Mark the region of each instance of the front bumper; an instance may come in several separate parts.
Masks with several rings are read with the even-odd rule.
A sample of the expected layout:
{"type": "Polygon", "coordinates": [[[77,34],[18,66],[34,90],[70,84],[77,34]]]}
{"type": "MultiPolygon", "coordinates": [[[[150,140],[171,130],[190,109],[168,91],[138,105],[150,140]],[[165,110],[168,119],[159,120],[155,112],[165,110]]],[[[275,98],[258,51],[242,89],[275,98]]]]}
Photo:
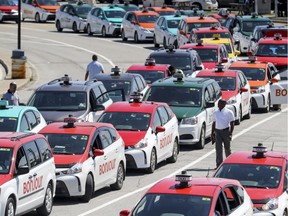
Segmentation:
{"type": "Polygon", "coordinates": [[[227,104],[226,107],[227,108],[233,112],[235,120],[238,120],[239,118],[239,108],[237,108],[236,104],[227,104]]]}
{"type": "Polygon", "coordinates": [[[180,144],[188,145],[192,145],[197,143],[199,140],[200,126],[196,125],[192,125],[184,124],[186,125],[179,124],[179,128],[178,126],[179,132],[180,144]]]}
{"type": "Polygon", "coordinates": [[[153,36],[154,33],[150,31],[139,31],[138,34],[139,40],[143,41],[144,40],[153,40],[154,34],[153,36]]]}
{"type": "Polygon", "coordinates": [[[67,197],[74,196],[83,196],[85,192],[85,186],[81,184],[81,179],[76,175],[63,175],[61,176],[57,176],[56,189],[56,196],[63,196],[67,197]]]}
{"type": "Polygon", "coordinates": [[[16,21],[14,22],[18,21],[18,14],[2,14],[2,16],[0,16],[0,21],[16,21]]]}
{"type": "Polygon", "coordinates": [[[56,15],[53,13],[48,12],[46,13],[42,13],[42,15],[41,20],[44,21],[55,20],[56,15]]]}
{"type": "Polygon", "coordinates": [[[281,212],[279,208],[274,210],[266,211],[259,211],[258,209],[254,208],[253,216],[274,216],[283,215],[283,211],[281,212]]]}
{"type": "Polygon", "coordinates": [[[267,107],[266,102],[265,95],[262,93],[253,93],[252,96],[252,109],[266,108],[267,107]]]}
{"type": "Polygon", "coordinates": [[[121,33],[121,27],[119,26],[109,25],[107,30],[108,32],[107,33],[111,35],[120,35],[121,33]]]}
{"type": "Polygon", "coordinates": [[[127,168],[135,169],[139,169],[148,168],[150,167],[150,157],[144,149],[125,149],[126,165],[127,168]]]}

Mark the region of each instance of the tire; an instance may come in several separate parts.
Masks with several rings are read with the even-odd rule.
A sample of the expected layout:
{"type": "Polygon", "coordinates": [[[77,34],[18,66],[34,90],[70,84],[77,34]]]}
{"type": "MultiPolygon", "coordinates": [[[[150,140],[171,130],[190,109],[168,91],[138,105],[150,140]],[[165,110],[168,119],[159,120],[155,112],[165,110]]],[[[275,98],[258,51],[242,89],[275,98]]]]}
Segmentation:
{"type": "Polygon", "coordinates": [[[154,46],[155,48],[159,48],[159,46],[161,45],[157,44],[155,34],[153,38],[154,46]]]}
{"type": "Polygon", "coordinates": [[[37,23],[41,23],[41,21],[39,13],[36,13],[35,16],[35,20],[37,23]]]}
{"type": "Polygon", "coordinates": [[[199,149],[203,149],[205,145],[205,127],[206,126],[202,125],[199,139],[198,143],[196,144],[196,148],[199,149]]]}
{"type": "Polygon", "coordinates": [[[167,42],[165,37],[163,40],[163,46],[166,50],[167,46],[167,42]]]}
{"type": "Polygon", "coordinates": [[[273,109],[274,111],[278,111],[281,110],[281,104],[273,104],[273,109]]]}
{"type": "Polygon", "coordinates": [[[88,24],[87,29],[87,34],[90,36],[94,35],[93,34],[92,30],[91,32],[91,28],[90,24],[88,24]]]}
{"type": "Polygon", "coordinates": [[[36,209],[36,210],[38,214],[43,216],[47,216],[52,212],[53,204],[53,188],[51,184],[49,183],[47,187],[44,199],[43,205],[36,209]]]}
{"type": "Polygon", "coordinates": [[[80,31],[77,29],[77,25],[75,21],[72,26],[72,29],[74,33],[78,33],[80,31]]]}
{"type": "Polygon", "coordinates": [[[178,49],[178,43],[176,39],[174,43],[175,44],[173,44],[175,49],[178,49]]]}
{"type": "Polygon", "coordinates": [[[134,37],[134,41],[135,43],[139,43],[140,42],[138,37],[138,33],[136,32],[135,31],[134,37]]]}
{"type": "Polygon", "coordinates": [[[121,162],[118,167],[116,181],[115,183],[110,185],[110,188],[114,190],[120,190],[122,188],[124,180],[125,174],[124,168],[121,162]]]}
{"type": "Polygon", "coordinates": [[[170,163],[175,163],[177,161],[179,150],[179,148],[177,140],[175,138],[173,146],[173,152],[171,157],[166,160],[170,163]]]}
{"type": "Polygon", "coordinates": [[[84,197],[83,195],[82,197],[82,201],[87,202],[89,202],[92,197],[92,196],[94,192],[93,178],[92,177],[89,173],[86,180],[85,191],[84,197]]]}
{"type": "Polygon", "coordinates": [[[250,101],[248,113],[243,117],[246,119],[250,119],[251,118],[252,108],[251,101],[250,101]]]}
{"type": "Polygon", "coordinates": [[[235,120],[235,125],[240,125],[242,118],[242,108],[240,105],[239,109],[239,113],[238,116],[239,114],[239,119],[235,120]]]}
{"type": "Polygon", "coordinates": [[[266,108],[263,109],[264,114],[265,113],[268,113],[270,110],[271,104],[270,95],[269,95],[267,100],[267,104],[266,108]]]}
{"type": "Polygon", "coordinates": [[[15,200],[11,197],[9,197],[7,201],[7,204],[6,204],[4,216],[15,216],[16,206],[15,208],[16,204],[15,206],[15,200]]]}
{"type": "Polygon", "coordinates": [[[157,157],[156,152],[154,147],[151,152],[150,161],[150,166],[147,170],[148,173],[153,173],[155,171],[157,162],[157,157]]]}
{"type": "Polygon", "coordinates": [[[287,210],[284,210],[283,215],[283,216],[287,216],[288,214],[287,215],[287,210]]]}
{"type": "Polygon", "coordinates": [[[56,23],[56,28],[58,32],[62,32],[63,30],[63,28],[61,28],[61,25],[59,20],[57,20],[56,23]]]}
{"type": "Polygon", "coordinates": [[[102,37],[107,37],[106,30],[105,26],[104,28],[103,26],[101,31],[102,37]]]}
{"type": "Polygon", "coordinates": [[[121,33],[122,42],[123,41],[127,41],[127,37],[126,39],[125,34],[124,28],[121,33]]]}

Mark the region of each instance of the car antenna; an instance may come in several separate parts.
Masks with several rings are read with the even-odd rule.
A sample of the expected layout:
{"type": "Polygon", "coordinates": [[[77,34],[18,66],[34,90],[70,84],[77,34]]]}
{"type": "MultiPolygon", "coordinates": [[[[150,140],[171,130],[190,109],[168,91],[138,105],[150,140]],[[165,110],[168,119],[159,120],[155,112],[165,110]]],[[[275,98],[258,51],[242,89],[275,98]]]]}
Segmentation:
{"type": "Polygon", "coordinates": [[[271,149],[272,152],[274,148],[274,141],[273,141],[271,149]]]}

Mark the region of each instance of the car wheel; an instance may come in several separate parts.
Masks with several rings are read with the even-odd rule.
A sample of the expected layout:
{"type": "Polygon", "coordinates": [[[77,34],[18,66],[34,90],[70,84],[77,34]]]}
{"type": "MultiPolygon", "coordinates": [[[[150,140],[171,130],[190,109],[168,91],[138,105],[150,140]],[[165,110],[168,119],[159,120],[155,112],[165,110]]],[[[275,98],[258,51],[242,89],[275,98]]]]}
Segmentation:
{"type": "Polygon", "coordinates": [[[77,26],[76,22],[74,22],[72,28],[73,32],[78,33],[79,31],[77,28],[77,26]]]}
{"type": "Polygon", "coordinates": [[[175,163],[177,161],[179,150],[179,148],[177,140],[175,138],[173,146],[173,152],[171,157],[166,160],[170,163],[175,163]]]}
{"type": "Polygon", "coordinates": [[[138,37],[138,33],[136,32],[135,31],[134,37],[134,41],[135,43],[139,43],[140,42],[138,37]]]}
{"type": "Polygon", "coordinates": [[[94,35],[93,34],[92,30],[91,32],[91,28],[90,24],[88,24],[87,29],[87,34],[90,36],[94,35]]]}
{"type": "Polygon", "coordinates": [[[270,110],[271,105],[270,94],[267,99],[267,104],[266,108],[264,108],[263,112],[266,113],[268,113],[270,110]]]}
{"type": "Polygon", "coordinates": [[[85,193],[83,197],[82,195],[82,200],[85,202],[89,202],[92,197],[92,196],[94,192],[93,178],[92,177],[89,173],[86,180],[85,191],[85,193]]]}
{"type": "Polygon", "coordinates": [[[41,22],[39,13],[36,13],[35,16],[35,20],[38,24],[39,23],[41,22]]]}
{"type": "Polygon", "coordinates": [[[104,27],[103,26],[101,31],[102,37],[106,37],[107,36],[106,32],[106,28],[104,27]]]}
{"type": "Polygon", "coordinates": [[[61,28],[61,25],[59,20],[57,20],[56,23],[56,28],[58,32],[62,32],[63,30],[63,28],[61,28]]]}
{"type": "Polygon", "coordinates": [[[157,157],[156,152],[154,147],[151,152],[150,161],[150,166],[147,170],[148,173],[153,173],[155,171],[157,162],[157,157]]]}
{"type": "Polygon", "coordinates": [[[126,39],[125,34],[124,28],[121,33],[122,41],[127,41],[127,37],[126,39]]]}
{"type": "Polygon", "coordinates": [[[52,212],[53,204],[53,188],[51,184],[49,183],[47,187],[44,199],[44,201],[42,206],[36,209],[37,213],[40,215],[47,216],[52,212]]]}
{"type": "Polygon", "coordinates": [[[154,46],[156,48],[157,48],[161,45],[157,44],[155,34],[153,38],[154,46]]]}
{"type": "Polygon", "coordinates": [[[273,110],[276,111],[280,111],[281,109],[281,104],[274,104],[273,106],[273,110]]]}
{"type": "Polygon", "coordinates": [[[200,135],[198,143],[196,144],[196,148],[199,149],[203,149],[205,145],[205,127],[206,126],[202,125],[200,133],[200,135]]]}
{"type": "Polygon", "coordinates": [[[175,49],[178,49],[178,43],[176,39],[174,43],[175,44],[173,44],[175,49]]]}
{"type": "Polygon", "coordinates": [[[239,118],[236,120],[235,121],[235,125],[240,125],[242,118],[242,108],[240,105],[239,109],[239,113],[238,114],[239,118]]]}
{"type": "Polygon", "coordinates": [[[248,107],[248,112],[245,116],[245,119],[250,119],[251,118],[252,108],[251,102],[252,103],[250,100],[249,109],[248,107]]]}
{"type": "Polygon", "coordinates": [[[14,216],[15,214],[15,200],[11,197],[9,197],[7,201],[7,203],[5,209],[5,216],[14,216]]]}
{"type": "Polygon", "coordinates": [[[283,216],[287,216],[287,210],[284,210],[283,215],[283,216]]]}
{"type": "Polygon", "coordinates": [[[116,181],[115,183],[110,185],[110,188],[114,190],[120,190],[122,188],[124,180],[125,173],[124,168],[121,162],[118,167],[116,181]]]}

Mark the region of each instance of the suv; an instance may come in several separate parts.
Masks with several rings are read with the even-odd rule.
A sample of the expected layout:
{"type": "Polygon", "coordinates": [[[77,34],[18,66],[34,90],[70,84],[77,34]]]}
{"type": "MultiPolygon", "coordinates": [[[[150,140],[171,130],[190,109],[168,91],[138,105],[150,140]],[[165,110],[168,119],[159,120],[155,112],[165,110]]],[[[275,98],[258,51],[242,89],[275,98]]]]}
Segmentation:
{"type": "Polygon", "coordinates": [[[0,204],[0,215],[21,215],[30,211],[36,208],[37,213],[48,216],[51,213],[53,205],[53,196],[55,195],[56,179],[54,159],[52,155],[52,151],[43,135],[28,133],[16,132],[0,132],[0,189],[1,193],[0,204]]]}
{"type": "Polygon", "coordinates": [[[195,144],[198,149],[203,149],[205,144],[205,138],[211,134],[212,124],[212,116],[216,108],[217,101],[222,97],[220,85],[215,80],[207,78],[199,78],[183,77],[183,74],[175,74],[174,77],[157,81],[153,83],[143,98],[143,101],[149,101],[164,102],[168,104],[175,114],[178,120],[179,128],[180,144],[190,145],[195,144]]]}
{"type": "Polygon", "coordinates": [[[198,70],[204,69],[204,67],[200,58],[198,54],[195,50],[191,50],[187,49],[187,50],[176,49],[175,50],[173,45],[169,45],[167,50],[161,49],[154,51],[150,54],[148,58],[152,58],[155,59],[156,64],[168,64],[172,65],[178,69],[181,69],[184,73],[186,75],[190,75],[194,72],[198,70]]]}
{"type": "Polygon", "coordinates": [[[34,106],[40,111],[47,123],[58,121],[63,121],[67,114],[71,114],[75,117],[80,121],[95,122],[98,118],[102,112],[99,112],[107,107],[114,102],[113,101],[106,92],[106,90],[102,82],[96,80],[88,81],[72,81],[66,74],[64,77],[50,81],[49,83],[43,85],[36,89],[34,93],[28,101],[27,106],[34,106]]]}

